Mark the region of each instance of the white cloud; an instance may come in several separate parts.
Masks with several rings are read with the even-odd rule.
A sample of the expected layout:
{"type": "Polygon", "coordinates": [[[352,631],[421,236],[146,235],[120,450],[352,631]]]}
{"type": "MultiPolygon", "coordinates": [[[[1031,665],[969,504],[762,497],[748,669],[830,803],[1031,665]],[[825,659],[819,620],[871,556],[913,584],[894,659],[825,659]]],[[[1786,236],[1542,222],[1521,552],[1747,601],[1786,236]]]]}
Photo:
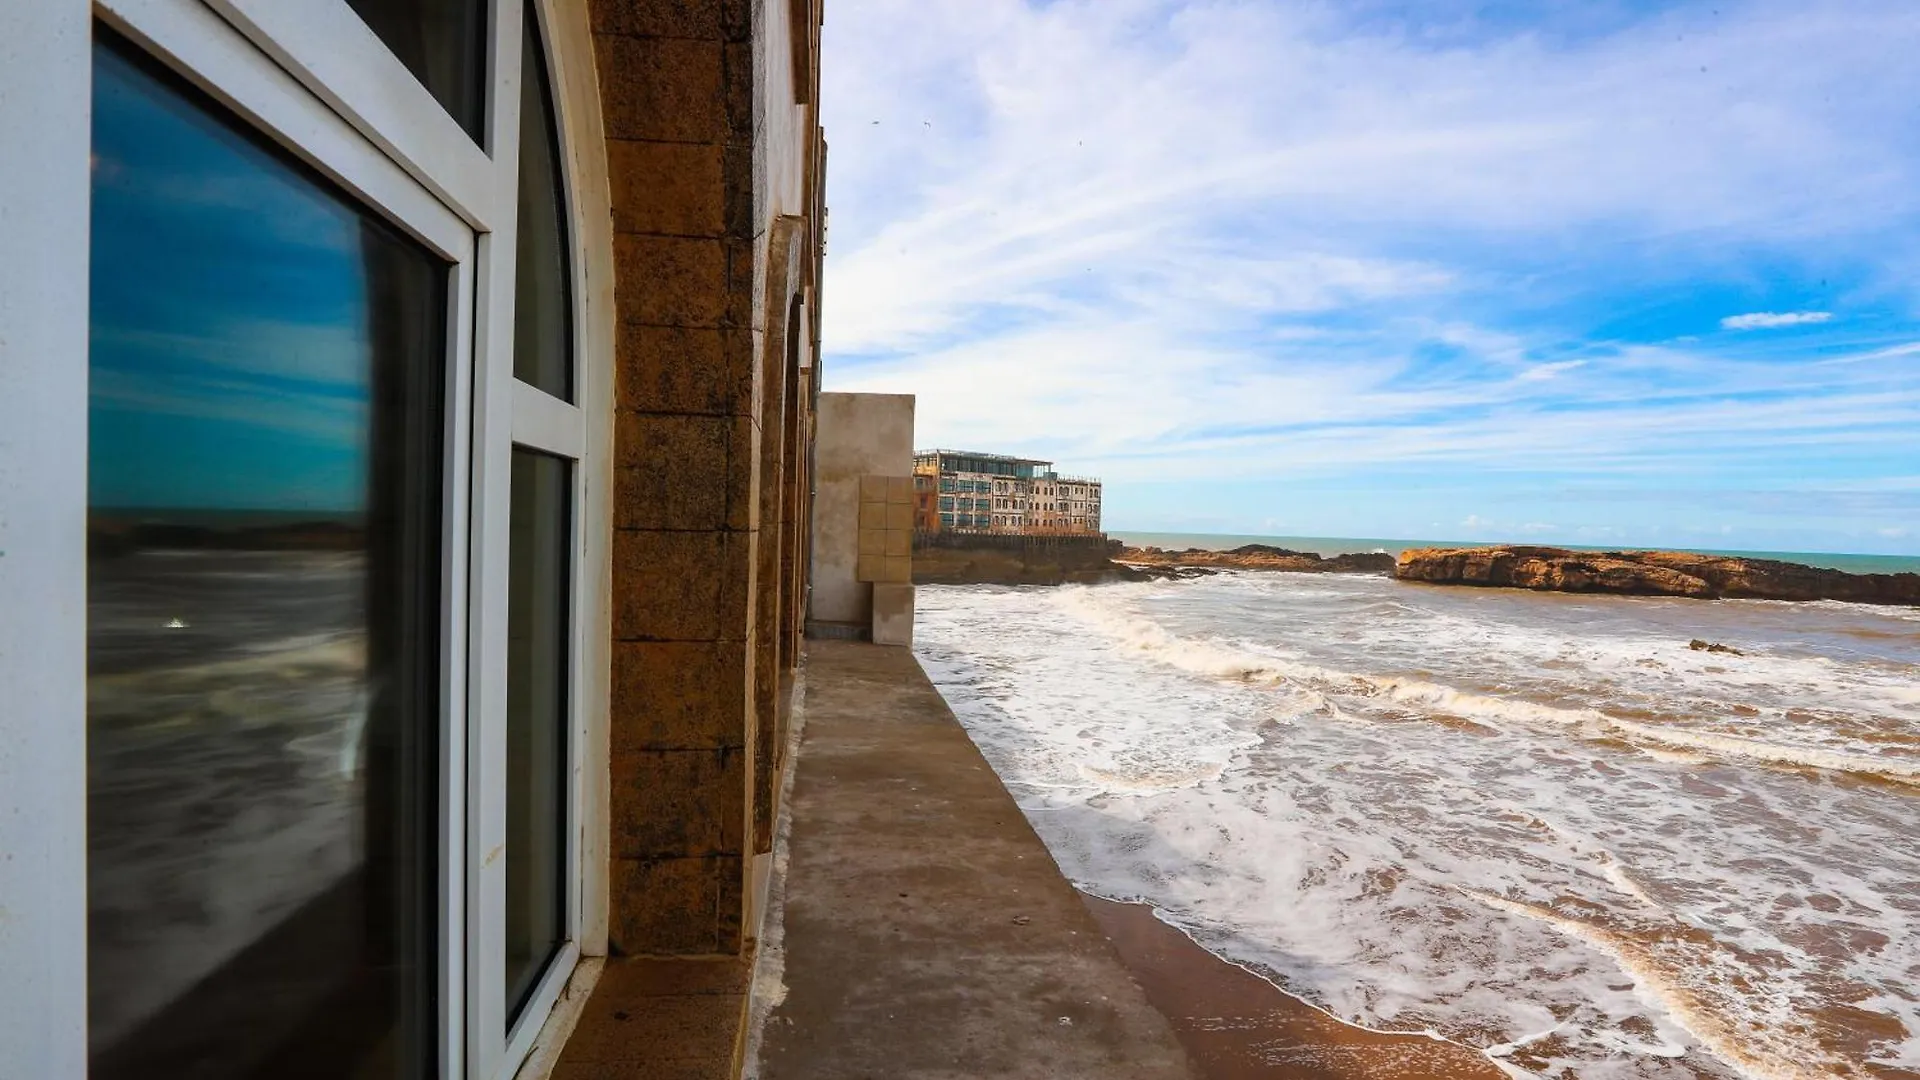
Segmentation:
{"type": "Polygon", "coordinates": [[[1630,275],[1678,264],[1738,265],[1747,252],[1810,245],[1836,264],[1884,265],[1891,222],[1920,221],[1920,157],[1899,137],[1920,87],[1920,27],[1907,0],[1737,0],[1648,17],[1615,33],[1563,38],[1529,30],[1474,42],[1433,39],[1411,28],[1347,21],[1353,5],[1215,0],[841,0],[826,28],[832,222],[823,326],[827,389],[918,393],[918,439],[1042,453],[1119,481],[1291,476],[1373,466],[1657,476],[1700,466],[1758,471],[1801,450],[1920,461],[1920,372],[1899,363],[1914,336],[1863,343],[1825,366],[1773,363],[1762,337],[1650,346],[1597,341],[1537,316],[1540,305],[1591,289],[1575,259],[1613,257],[1630,275]],[[1572,269],[1515,277],[1513,252],[1572,269]]]}
{"type": "Polygon", "coordinates": [[[1731,330],[1772,329],[1796,326],[1825,323],[1832,319],[1832,313],[1823,311],[1803,311],[1782,313],[1764,312],[1752,313],[1726,317],[1721,320],[1721,327],[1731,330]]]}

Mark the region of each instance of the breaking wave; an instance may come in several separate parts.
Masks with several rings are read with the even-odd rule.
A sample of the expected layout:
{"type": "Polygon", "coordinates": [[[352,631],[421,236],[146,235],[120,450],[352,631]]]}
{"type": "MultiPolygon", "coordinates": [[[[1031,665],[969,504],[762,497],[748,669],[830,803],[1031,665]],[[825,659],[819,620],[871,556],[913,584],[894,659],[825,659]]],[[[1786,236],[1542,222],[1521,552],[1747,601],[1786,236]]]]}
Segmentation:
{"type": "MultiPolygon", "coordinates": [[[[1334,694],[1387,701],[1433,715],[1460,717],[1488,725],[1527,724],[1550,725],[1592,737],[1622,739],[1638,747],[1651,744],[1660,749],[1677,749],[1722,760],[1789,768],[1825,770],[1920,786],[1920,757],[1908,762],[1656,724],[1614,716],[1596,708],[1570,708],[1468,691],[1417,678],[1363,674],[1252,652],[1217,642],[1184,638],[1151,621],[1118,610],[1100,601],[1095,590],[1083,589],[1069,594],[1066,603],[1090,623],[1128,648],[1188,672],[1237,681],[1294,687],[1321,695],[1334,694]]],[[[1920,700],[1913,688],[1889,687],[1892,697],[1920,700]]]]}

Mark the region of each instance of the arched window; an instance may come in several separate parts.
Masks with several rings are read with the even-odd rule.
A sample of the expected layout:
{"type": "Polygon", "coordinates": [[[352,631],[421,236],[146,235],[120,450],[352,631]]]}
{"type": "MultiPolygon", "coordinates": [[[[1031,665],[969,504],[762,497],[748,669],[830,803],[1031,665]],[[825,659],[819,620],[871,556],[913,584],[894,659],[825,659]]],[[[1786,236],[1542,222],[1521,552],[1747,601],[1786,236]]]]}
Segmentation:
{"type": "Polygon", "coordinates": [[[286,1075],[510,1080],[577,964],[585,908],[601,892],[583,883],[581,764],[605,768],[605,747],[587,744],[583,717],[606,707],[582,669],[589,627],[606,625],[605,552],[581,527],[603,517],[610,471],[593,458],[610,421],[609,359],[582,350],[578,230],[606,226],[572,212],[563,72],[545,0],[333,0],[317,3],[98,0],[92,48],[92,132],[49,132],[49,152],[92,155],[87,454],[87,651],[86,878],[49,884],[89,917],[89,1074],[98,1078],[188,1075],[214,1080],[286,1075]]]}

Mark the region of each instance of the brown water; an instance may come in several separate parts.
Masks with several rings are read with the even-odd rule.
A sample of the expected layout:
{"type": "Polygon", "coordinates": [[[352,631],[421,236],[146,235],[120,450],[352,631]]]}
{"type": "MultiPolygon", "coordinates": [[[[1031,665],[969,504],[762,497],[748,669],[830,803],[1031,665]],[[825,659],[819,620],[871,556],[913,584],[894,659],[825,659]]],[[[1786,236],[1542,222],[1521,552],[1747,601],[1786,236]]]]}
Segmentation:
{"type": "Polygon", "coordinates": [[[922,592],[918,653],[1071,877],[1096,895],[1149,901],[1216,953],[1255,968],[1303,999],[1357,1025],[1432,1032],[1524,1077],[1920,1077],[1920,611],[1839,605],[1579,597],[1414,586],[1368,576],[1236,574],[1196,581],[1063,589],[931,588],[922,592]],[[1691,651],[1693,638],[1729,643],[1743,655],[1691,651]]]}

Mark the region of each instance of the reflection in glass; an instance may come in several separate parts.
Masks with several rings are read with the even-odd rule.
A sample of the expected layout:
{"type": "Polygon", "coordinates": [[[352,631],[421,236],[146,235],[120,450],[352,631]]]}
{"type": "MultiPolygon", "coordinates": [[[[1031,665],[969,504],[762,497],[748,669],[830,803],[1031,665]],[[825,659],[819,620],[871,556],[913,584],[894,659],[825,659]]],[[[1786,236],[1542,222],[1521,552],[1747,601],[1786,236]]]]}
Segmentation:
{"type": "Polygon", "coordinates": [[[95,1077],[416,1077],[434,1070],[437,1011],[439,520],[448,267],[220,113],[219,107],[102,30],[95,45],[90,378],[88,741],[90,1074],[95,1077]]]}
{"type": "Polygon", "coordinates": [[[563,182],[550,81],[531,4],[527,5],[524,37],[519,175],[514,377],[566,401],[574,400],[570,300],[570,276],[563,182]]]}
{"type": "Polygon", "coordinates": [[[508,1025],[512,1025],[556,950],[567,939],[565,876],[568,759],[567,748],[572,486],[570,461],[516,447],[512,454],[508,637],[507,793],[506,804],[505,1006],[508,1025]]]}
{"type": "Polygon", "coordinates": [[[488,0],[347,0],[348,4],[476,142],[483,142],[488,0]]]}

